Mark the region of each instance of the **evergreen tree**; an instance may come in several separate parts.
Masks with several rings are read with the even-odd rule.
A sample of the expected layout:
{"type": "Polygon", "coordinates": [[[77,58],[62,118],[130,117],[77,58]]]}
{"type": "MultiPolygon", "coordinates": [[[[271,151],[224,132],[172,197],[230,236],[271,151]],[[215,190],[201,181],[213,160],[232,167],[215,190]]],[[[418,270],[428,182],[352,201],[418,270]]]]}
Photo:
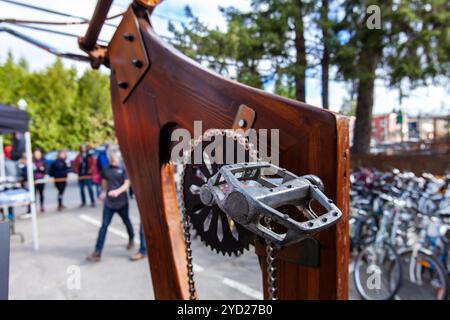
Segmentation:
{"type": "Polygon", "coordinates": [[[419,0],[411,1],[381,1],[345,0],[342,8],[343,12],[343,18],[335,27],[336,32],[340,35],[340,43],[336,50],[336,57],[335,62],[339,67],[339,72],[343,79],[352,82],[356,85],[357,100],[353,150],[354,153],[369,153],[370,149],[372,112],[374,103],[375,81],[378,78],[385,80],[386,85],[395,88],[401,88],[403,94],[417,85],[428,84],[440,75],[444,75],[448,80],[449,72],[449,54],[450,40],[448,36],[450,16],[449,4],[446,0],[423,1],[419,0]]]}
{"type": "Polygon", "coordinates": [[[110,103],[109,80],[108,76],[98,71],[88,69],[78,78],[75,68],[66,68],[59,59],[43,70],[32,72],[28,69],[28,62],[22,58],[15,62],[11,53],[9,53],[4,63],[0,65],[0,103],[15,106],[21,97],[28,102],[28,111],[30,118],[30,129],[33,139],[33,146],[42,148],[48,151],[58,149],[77,149],[81,143],[88,142],[95,144],[99,144],[114,137],[112,115],[110,103]]]}

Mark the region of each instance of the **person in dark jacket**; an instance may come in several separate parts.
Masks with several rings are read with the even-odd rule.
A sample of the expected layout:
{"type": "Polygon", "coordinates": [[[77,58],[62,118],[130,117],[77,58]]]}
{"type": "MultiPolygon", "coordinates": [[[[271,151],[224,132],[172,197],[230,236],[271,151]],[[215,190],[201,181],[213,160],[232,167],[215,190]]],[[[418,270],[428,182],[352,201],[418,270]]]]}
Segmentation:
{"type": "Polygon", "coordinates": [[[80,152],[77,156],[74,161],[74,171],[78,176],[78,180],[80,191],[81,198],[81,202],[82,202],[80,207],[84,207],[86,204],[85,188],[87,188],[88,192],[91,202],[91,206],[94,207],[95,205],[95,201],[93,189],[93,183],[92,179],[95,174],[96,170],[96,163],[95,159],[88,149],[87,145],[80,145],[80,152]]]}
{"type": "Polygon", "coordinates": [[[124,168],[120,166],[120,153],[116,150],[109,150],[108,153],[109,165],[103,169],[101,174],[102,178],[102,184],[103,190],[100,197],[104,202],[102,227],[100,228],[94,252],[87,257],[87,261],[97,262],[101,260],[101,256],[108,228],[115,213],[118,213],[126,227],[129,238],[129,241],[127,247],[128,250],[132,249],[134,245],[134,232],[129,215],[129,208],[127,192],[130,185],[130,181],[124,168]]]}
{"type": "Polygon", "coordinates": [[[71,167],[70,162],[68,161],[66,152],[64,150],[60,150],[57,158],[51,165],[49,171],[49,175],[55,178],[55,185],[58,191],[58,211],[61,211],[66,208],[63,204],[63,195],[67,184],[66,180],[71,167]]]}
{"type": "Polygon", "coordinates": [[[44,195],[45,183],[41,180],[45,178],[46,170],[46,166],[41,149],[35,149],[33,153],[33,168],[35,183],[35,191],[39,197],[40,208],[40,212],[45,212],[44,199],[44,195]]]}

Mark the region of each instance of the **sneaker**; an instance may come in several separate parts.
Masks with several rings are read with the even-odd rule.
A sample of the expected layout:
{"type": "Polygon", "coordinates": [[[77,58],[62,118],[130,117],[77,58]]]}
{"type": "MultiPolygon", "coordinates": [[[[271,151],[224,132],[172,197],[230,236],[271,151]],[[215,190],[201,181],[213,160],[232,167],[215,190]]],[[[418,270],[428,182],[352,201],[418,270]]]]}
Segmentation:
{"type": "Polygon", "coordinates": [[[93,203],[91,205],[92,208],[96,207],[96,205],[97,204],[93,203]]]}
{"type": "Polygon", "coordinates": [[[40,210],[41,213],[45,213],[46,212],[45,208],[41,207],[40,210]]]}
{"type": "Polygon", "coordinates": [[[86,206],[85,204],[82,204],[78,207],[81,208],[82,208],[86,206]]]}
{"type": "Polygon", "coordinates": [[[141,253],[142,252],[137,252],[137,253],[130,257],[130,261],[137,261],[145,258],[147,256],[141,253]]]}
{"type": "Polygon", "coordinates": [[[126,248],[128,249],[126,250],[132,250],[130,249],[134,248],[135,244],[134,240],[130,240],[129,243],[128,243],[126,248]]]}
{"type": "Polygon", "coordinates": [[[86,260],[93,262],[99,262],[101,259],[101,254],[99,252],[95,251],[93,253],[86,257],[86,260]]]}

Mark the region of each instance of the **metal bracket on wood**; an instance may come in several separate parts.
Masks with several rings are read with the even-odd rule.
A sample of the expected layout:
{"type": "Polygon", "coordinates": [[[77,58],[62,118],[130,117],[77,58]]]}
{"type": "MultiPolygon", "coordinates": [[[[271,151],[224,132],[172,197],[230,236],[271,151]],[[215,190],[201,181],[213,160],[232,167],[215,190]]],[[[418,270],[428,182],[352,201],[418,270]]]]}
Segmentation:
{"type": "MultiPolygon", "coordinates": [[[[278,259],[307,267],[319,267],[320,263],[320,242],[310,236],[300,242],[295,244],[284,247],[278,251],[277,249],[275,256],[278,259]]],[[[253,127],[256,117],[256,112],[251,108],[243,104],[239,107],[233,123],[232,129],[241,129],[245,132],[253,127]]],[[[265,244],[261,244],[257,243],[255,247],[256,253],[260,256],[266,256],[265,244]]]]}
{"type": "MultiPolygon", "coordinates": [[[[90,60],[91,67],[94,69],[99,69],[99,68],[102,64],[106,66],[107,67],[109,67],[108,52],[107,47],[100,45],[96,44],[93,50],[87,51],[86,51],[89,56],[90,60]]],[[[83,38],[79,38],[79,44],[82,48],[83,38]]]]}
{"type": "Polygon", "coordinates": [[[129,96],[150,67],[150,61],[145,48],[137,19],[131,6],[124,15],[122,20],[117,29],[112,39],[108,48],[109,61],[111,70],[115,77],[117,86],[119,87],[119,93],[122,103],[125,103],[129,96]]]}
{"type": "Polygon", "coordinates": [[[243,104],[239,107],[239,108],[234,120],[232,128],[233,129],[235,130],[240,129],[247,133],[247,130],[252,128],[256,117],[256,112],[251,108],[243,104]]]}

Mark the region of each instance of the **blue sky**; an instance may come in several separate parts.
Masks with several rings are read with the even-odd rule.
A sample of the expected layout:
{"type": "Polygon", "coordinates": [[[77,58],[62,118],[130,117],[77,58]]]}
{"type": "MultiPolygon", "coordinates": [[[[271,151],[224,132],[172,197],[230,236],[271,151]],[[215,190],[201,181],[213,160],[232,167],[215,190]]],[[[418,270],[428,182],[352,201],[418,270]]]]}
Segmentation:
{"type": "MultiPolygon", "coordinates": [[[[160,34],[167,35],[167,18],[171,18],[175,24],[184,19],[183,12],[185,6],[190,5],[194,14],[211,27],[225,28],[225,22],[219,11],[217,6],[234,6],[244,10],[249,9],[250,0],[165,0],[156,9],[152,19],[155,30],[160,34]]],[[[428,112],[443,114],[450,114],[449,93],[444,87],[432,86],[425,88],[418,88],[407,98],[403,100],[402,109],[408,113],[413,114],[428,112]]],[[[31,69],[40,69],[52,63],[55,57],[42,50],[4,33],[0,33],[0,61],[3,61],[8,51],[12,51],[15,57],[24,57],[29,61],[31,69]]],[[[59,0],[19,0],[19,1],[89,18],[94,9],[96,1],[92,0],[63,1],[59,0]]],[[[71,19],[34,11],[0,2],[0,18],[11,18],[48,19],[58,21],[71,19]]],[[[398,92],[394,90],[387,90],[381,81],[376,84],[374,113],[384,113],[398,108],[398,92]]],[[[35,31],[12,27],[17,30],[44,41],[58,48],[73,52],[79,52],[75,39],[35,31]]],[[[331,82],[330,87],[330,100],[331,110],[338,111],[347,95],[347,91],[343,83],[331,82]]],[[[320,83],[318,79],[307,79],[307,102],[314,105],[320,106],[320,83]]],[[[125,0],[115,0],[110,14],[118,13],[124,10],[131,1],[125,0]]],[[[71,33],[83,34],[86,26],[68,26],[58,28],[71,33]]],[[[65,65],[74,66],[81,72],[90,65],[65,60],[65,65]]],[[[107,40],[112,36],[114,29],[105,26],[100,37],[107,40]]],[[[103,72],[109,72],[105,68],[103,72]]],[[[118,23],[118,19],[114,22],[118,23]]]]}

